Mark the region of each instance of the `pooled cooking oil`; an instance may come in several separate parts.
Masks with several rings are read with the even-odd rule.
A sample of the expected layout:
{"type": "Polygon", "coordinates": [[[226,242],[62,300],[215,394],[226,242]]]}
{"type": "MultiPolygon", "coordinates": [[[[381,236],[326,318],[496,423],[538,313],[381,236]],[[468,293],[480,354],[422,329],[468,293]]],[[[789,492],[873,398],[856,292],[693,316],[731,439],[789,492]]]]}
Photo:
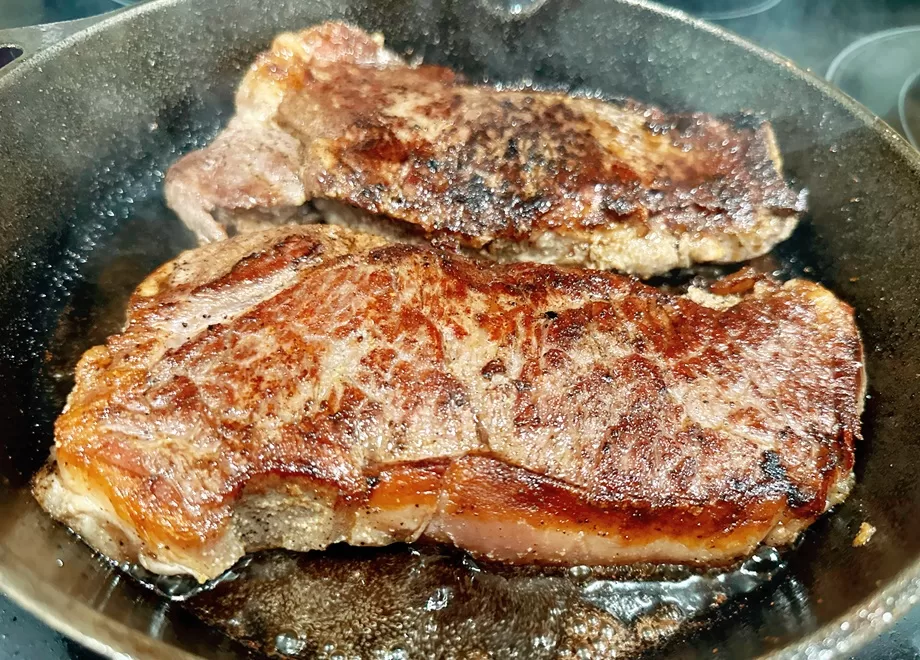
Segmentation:
{"type": "MultiPolygon", "coordinates": [[[[695,571],[674,565],[618,568],[568,568],[512,567],[477,562],[461,552],[433,545],[363,549],[337,545],[326,552],[298,553],[271,551],[255,555],[212,584],[200,585],[186,581],[191,591],[178,594],[174,577],[167,590],[200,618],[234,638],[265,653],[294,658],[514,657],[521,658],[586,658],[631,656],[662,645],[699,627],[722,606],[778,577],[785,566],[778,551],[764,546],[750,559],[729,571],[695,571]]],[[[163,592],[163,577],[151,584],[163,592]]]]}

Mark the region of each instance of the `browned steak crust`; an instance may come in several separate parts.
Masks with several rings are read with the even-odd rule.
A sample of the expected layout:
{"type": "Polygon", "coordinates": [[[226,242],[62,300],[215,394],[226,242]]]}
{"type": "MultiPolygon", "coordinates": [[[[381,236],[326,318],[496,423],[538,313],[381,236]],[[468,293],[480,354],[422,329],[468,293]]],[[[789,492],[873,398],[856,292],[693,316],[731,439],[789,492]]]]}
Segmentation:
{"type": "Polygon", "coordinates": [[[332,226],[290,226],[245,235],[185,253],[143,281],[131,301],[125,331],[86,353],[78,367],[75,388],[56,426],[56,463],[37,479],[35,493],[43,506],[113,558],[139,560],[154,570],[213,577],[250,550],[276,546],[304,550],[339,542],[379,545],[426,535],[504,561],[605,564],[641,561],[723,563],[749,552],[761,541],[784,543],[849,491],[862,397],[861,348],[851,309],[819,285],[798,279],[784,284],[742,274],[686,296],[671,296],[624,276],[535,264],[495,265],[423,247],[399,245],[332,226]]]}
{"type": "Polygon", "coordinates": [[[734,262],[764,253],[790,233],[805,202],[785,184],[771,126],[746,119],[731,122],[703,114],[671,114],[631,101],[613,102],[529,89],[500,89],[466,84],[457,74],[441,66],[410,66],[362,31],[339,24],[327,24],[277,38],[271,50],[261,55],[240,85],[235,119],[213,144],[180,160],[168,173],[166,193],[169,203],[205,241],[291,218],[295,209],[312,199],[330,199],[402,222],[428,238],[451,239],[502,260],[527,260],[617,269],[645,276],[704,261],[734,262]]]}

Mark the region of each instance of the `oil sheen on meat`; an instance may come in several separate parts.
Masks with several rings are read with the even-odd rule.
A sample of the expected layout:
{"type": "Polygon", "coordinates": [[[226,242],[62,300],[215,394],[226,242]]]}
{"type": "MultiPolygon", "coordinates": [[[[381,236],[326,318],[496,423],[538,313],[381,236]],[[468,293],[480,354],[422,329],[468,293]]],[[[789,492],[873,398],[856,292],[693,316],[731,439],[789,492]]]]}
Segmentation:
{"type": "Polygon", "coordinates": [[[439,66],[410,65],[382,46],[382,39],[343,24],[327,23],[296,34],[283,34],[258,58],[238,88],[235,117],[210,146],[185,156],[167,172],[166,201],[204,242],[284,222],[316,221],[316,213],[302,213],[306,202],[335,203],[353,212],[331,214],[330,220],[357,228],[371,226],[476,251],[501,261],[533,261],[611,269],[648,276],[700,262],[735,262],[761,255],[790,235],[805,204],[804,194],[796,194],[784,181],[779,151],[770,125],[745,115],[723,120],[702,113],[672,114],[629,100],[614,102],[530,89],[501,89],[467,84],[457,73],[439,66]]]}
{"type": "Polygon", "coordinates": [[[783,283],[742,272],[684,296],[670,295],[621,275],[530,263],[501,265],[325,225],[290,225],[239,236],[184,253],[141,283],[130,303],[125,330],[85,354],[77,368],[75,387],[55,428],[55,455],[33,485],[40,504],[115,561],[138,561],[153,571],[214,578],[248,552],[273,546],[306,551],[339,543],[381,545],[426,537],[504,562],[608,565],[643,561],[723,565],[748,554],[760,543],[784,544],[849,492],[862,398],[861,345],[851,309],[818,284],[798,279],[783,283]]]}

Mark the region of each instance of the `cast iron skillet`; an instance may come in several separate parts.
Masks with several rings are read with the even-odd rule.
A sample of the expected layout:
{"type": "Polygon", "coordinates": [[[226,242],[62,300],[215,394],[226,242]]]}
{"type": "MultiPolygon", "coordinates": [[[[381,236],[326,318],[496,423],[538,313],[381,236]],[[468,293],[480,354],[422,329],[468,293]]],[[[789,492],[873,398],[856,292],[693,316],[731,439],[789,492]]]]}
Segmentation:
{"type": "MultiPolygon", "coordinates": [[[[782,276],[799,273],[821,281],[857,309],[866,347],[870,387],[857,466],[857,487],[846,504],[814,526],[774,579],[672,636],[662,652],[681,658],[717,653],[729,658],[775,652],[777,657],[848,655],[906,611],[920,597],[920,447],[917,396],[920,380],[920,156],[884,124],[848,98],[785,61],[684,15],[637,1],[585,0],[503,5],[490,0],[282,0],[271,3],[206,0],[162,0],[114,15],[5,70],[0,78],[0,470],[0,589],[50,624],[101,653],[154,657],[228,657],[246,651],[191,614],[109,566],[39,510],[24,486],[48,453],[53,420],[63,404],[76,355],[118,329],[126,295],[147,272],[192,242],[159,200],[162,172],[178,154],[206,141],[227,118],[232,91],[249,59],[278,32],[338,17],[384,33],[392,47],[464,70],[471,78],[513,82],[528,79],[549,86],[630,96],[671,108],[727,113],[756,109],[774,123],[791,177],[810,190],[810,214],[791,241],[777,249],[775,267],[782,276]],[[869,546],[854,549],[850,543],[863,519],[879,529],[869,546]]],[[[370,555],[342,550],[324,556],[280,557],[261,572],[286,565],[280,583],[304,589],[287,599],[299,607],[319,586],[333,584],[333,598],[298,621],[299,630],[278,633],[276,651],[322,656],[336,651],[313,643],[325,628],[373,640],[409,637],[398,625],[400,596],[389,591],[393,574],[438,575],[453,585],[419,612],[451,611],[451,602],[463,604],[471,621],[496,622],[504,637],[455,622],[401,648],[388,648],[389,657],[460,656],[463,644],[478,638],[494,656],[551,657],[562,647],[545,622],[567,616],[566,607],[539,609],[554,599],[553,580],[463,565],[463,559],[431,557],[396,548],[370,555]]],[[[248,617],[250,638],[271,635],[286,610],[260,591],[236,593],[231,583],[209,593],[196,613],[228,627],[228,613],[248,617]]],[[[595,640],[586,640],[594,655],[610,654],[595,640]]]]}

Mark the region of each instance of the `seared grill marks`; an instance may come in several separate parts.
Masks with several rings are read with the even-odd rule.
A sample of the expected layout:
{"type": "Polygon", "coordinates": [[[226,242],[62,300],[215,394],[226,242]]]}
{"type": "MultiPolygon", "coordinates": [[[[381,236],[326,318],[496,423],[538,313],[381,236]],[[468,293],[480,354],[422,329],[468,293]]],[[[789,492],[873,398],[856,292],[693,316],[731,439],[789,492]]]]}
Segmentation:
{"type": "MultiPolygon", "coordinates": [[[[204,241],[285,221],[316,220],[298,212],[308,200],[334,201],[396,223],[386,230],[463,246],[503,261],[533,261],[614,269],[646,276],[698,262],[731,262],[763,254],[791,233],[805,202],[784,183],[780,156],[769,124],[749,120],[728,122],[703,114],[668,114],[629,100],[616,103],[527,89],[503,90],[466,84],[456,73],[438,66],[410,66],[382,46],[382,41],[342,24],[326,24],[295,34],[283,34],[257,60],[237,91],[237,115],[213,144],[180,160],[168,173],[166,192],[169,203],[204,241]]],[[[331,221],[368,226],[367,220],[336,212],[331,221]]]]}
{"type": "Polygon", "coordinates": [[[749,552],[760,542],[784,543],[849,491],[862,395],[861,349],[851,310],[821,286],[798,279],[784,284],[744,274],[718,282],[711,291],[673,297],[619,275],[535,264],[493,265],[422,246],[399,245],[336,227],[290,226],[244,235],[183,254],[142,282],[131,302],[125,331],[84,355],[67,409],[56,425],[56,462],[36,480],[36,494],[43,506],[112,558],[141,561],[154,570],[214,577],[248,551],[279,546],[303,551],[337,542],[377,545],[427,536],[500,560],[601,564],[641,561],[724,563],[749,552]]]}

